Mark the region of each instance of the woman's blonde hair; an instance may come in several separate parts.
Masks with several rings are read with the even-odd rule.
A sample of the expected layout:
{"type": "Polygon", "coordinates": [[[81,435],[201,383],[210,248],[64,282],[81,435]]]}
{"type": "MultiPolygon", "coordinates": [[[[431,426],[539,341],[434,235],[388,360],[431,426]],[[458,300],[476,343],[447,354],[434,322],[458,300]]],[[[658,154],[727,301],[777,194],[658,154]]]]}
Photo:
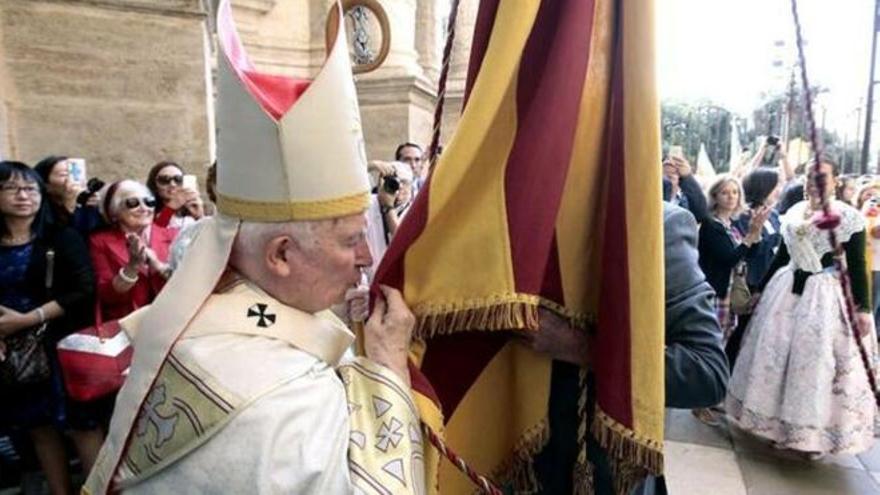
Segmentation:
{"type": "Polygon", "coordinates": [[[737,214],[743,210],[744,208],[743,188],[739,180],[731,175],[727,174],[719,175],[709,188],[707,195],[708,208],[711,213],[715,213],[718,206],[718,203],[716,197],[721,190],[728,184],[731,183],[735,185],[739,193],[737,205],[733,214],[737,214]]]}

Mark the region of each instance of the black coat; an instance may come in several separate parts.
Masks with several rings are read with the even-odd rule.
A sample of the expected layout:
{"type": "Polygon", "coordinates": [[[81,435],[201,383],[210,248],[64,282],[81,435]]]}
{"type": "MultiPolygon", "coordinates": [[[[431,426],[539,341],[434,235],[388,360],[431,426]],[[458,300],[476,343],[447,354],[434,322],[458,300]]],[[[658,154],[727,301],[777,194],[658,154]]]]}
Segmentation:
{"type": "Polygon", "coordinates": [[[66,226],[49,230],[47,235],[36,240],[26,275],[27,290],[39,305],[54,300],[65,310],[65,316],[52,322],[50,335],[52,339],[57,339],[91,324],[94,317],[95,278],[86,244],[78,232],[66,226]],[[47,253],[50,249],[54,251],[54,258],[51,290],[46,290],[47,253]]]}
{"type": "Polygon", "coordinates": [[[698,247],[699,253],[699,264],[708,282],[716,292],[718,298],[723,299],[727,296],[732,271],[739,261],[743,260],[755,250],[757,244],[750,247],[741,243],[737,244],[728,232],[724,225],[714,218],[709,218],[700,226],[698,247]]]}

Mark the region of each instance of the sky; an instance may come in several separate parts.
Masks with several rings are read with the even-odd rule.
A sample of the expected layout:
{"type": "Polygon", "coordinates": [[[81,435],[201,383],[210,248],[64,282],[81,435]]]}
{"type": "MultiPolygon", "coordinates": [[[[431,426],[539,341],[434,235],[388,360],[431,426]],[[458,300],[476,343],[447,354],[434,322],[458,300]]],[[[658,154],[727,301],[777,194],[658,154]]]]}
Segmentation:
{"type": "MultiPolygon", "coordinates": [[[[749,115],[762,101],[762,92],[780,92],[785,90],[789,81],[791,64],[796,60],[795,41],[790,0],[657,0],[658,81],[661,98],[682,101],[710,100],[743,116],[749,115]],[[775,60],[781,60],[788,68],[774,68],[775,60]]],[[[871,46],[873,0],[798,0],[805,40],[808,75],[811,85],[818,85],[829,90],[820,96],[817,119],[821,120],[824,107],[826,117],[826,127],[850,138],[856,134],[857,116],[855,110],[867,93],[871,46]]],[[[873,143],[880,146],[880,126],[875,126],[873,143]]],[[[875,122],[880,119],[880,105],[875,105],[875,122]]],[[[880,86],[874,92],[880,100],[880,86]]]]}

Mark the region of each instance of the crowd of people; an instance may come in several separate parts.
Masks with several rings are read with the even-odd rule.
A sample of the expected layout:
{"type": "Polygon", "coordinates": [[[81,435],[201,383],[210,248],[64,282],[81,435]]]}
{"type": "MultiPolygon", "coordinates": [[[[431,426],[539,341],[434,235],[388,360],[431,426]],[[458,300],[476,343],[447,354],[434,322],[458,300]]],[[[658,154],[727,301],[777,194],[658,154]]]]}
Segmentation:
{"type": "Polygon", "coordinates": [[[872,446],[880,425],[875,396],[867,375],[877,370],[877,270],[880,229],[877,224],[880,183],[875,176],[842,176],[835,159],[822,155],[817,162],[791,166],[782,150],[763,144],[753,158],[745,160],[730,173],[709,179],[696,177],[687,161],[676,155],[664,161],[664,200],[687,208],[699,222],[699,265],[715,292],[715,309],[732,372],[725,400],[716,407],[694,410],[694,414],[707,424],[718,425],[718,414],[725,414],[736,426],[781,448],[797,452],[810,459],[830,454],[864,452],[872,446]],[[832,228],[841,249],[835,251],[827,229],[832,228]],[[824,214],[821,198],[829,198],[831,215],[824,214]],[[768,154],[775,154],[779,163],[762,164],[768,154]],[[848,271],[842,287],[841,271],[836,260],[848,271]],[[866,352],[868,371],[860,353],[859,343],[866,352]],[[848,301],[852,301],[854,317],[850,317],[848,301]]]}
{"type": "MultiPolygon", "coordinates": [[[[689,211],[697,223],[698,264],[715,295],[715,314],[732,372],[725,400],[715,407],[693,410],[700,419],[713,425],[722,412],[742,429],[809,457],[867,450],[873,443],[879,422],[874,399],[853,335],[833,249],[825,230],[817,227],[822,193],[832,198],[832,209],[839,222],[835,228],[849,275],[849,291],[855,304],[855,326],[874,366],[877,343],[876,318],[880,304],[880,182],[872,176],[842,177],[834,160],[821,156],[818,169],[824,178],[824,191],[817,190],[813,168],[807,164],[796,173],[779,149],[779,164],[761,165],[767,146],[762,146],[756,156],[731,172],[708,181],[696,176],[686,158],[673,154],[663,162],[664,201],[689,211]]],[[[215,168],[207,169],[205,200],[179,164],[165,160],[152,167],[143,183],[129,178],[98,187],[72,179],[67,156],[49,156],[32,167],[20,162],[0,162],[0,354],[5,365],[1,382],[5,404],[0,410],[0,437],[9,436],[17,452],[32,453],[46,477],[51,493],[71,493],[68,453],[75,452],[84,472],[91,470],[104,438],[115,400],[113,393],[87,403],[68,398],[54,349],[60,339],[97,321],[119,320],[153,301],[181,260],[202,219],[213,212],[215,168]],[[46,358],[17,369],[8,362],[30,341],[36,342],[46,358]]],[[[374,260],[363,276],[368,283],[401,221],[424,183],[426,172],[422,147],[406,142],[397,149],[393,161],[371,161],[369,168],[373,191],[367,215],[367,240],[374,260]]],[[[340,308],[342,318],[364,319],[367,309],[340,308]]]]}
{"type": "MultiPolygon", "coordinates": [[[[107,184],[74,180],[68,157],[51,155],[32,166],[16,161],[0,161],[0,372],[0,393],[4,399],[0,412],[0,438],[11,440],[11,451],[40,466],[52,494],[72,493],[69,453],[74,452],[84,473],[90,472],[103,442],[113,410],[115,393],[87,402],[75,401],[66,393],[55,345],[67,335],[99,322],[116,321],[151,303],[163,288],[198,230],[199,220],[214,212],[216,168],[209,167],[205,178],[207,202],[179,163],[162,160],[150,169],[144,182],[128,178],[107,184]]],[[[366,274],[369,278],[423,181],[422,147],[406,142],[397,149],[394,161],[373,161],[370,167],[374,189],[372,200],[376,216],[370,223],[370,246],[377,261],[366,274]]],[[[350,314],[341,308],[342,317],[350,314]]]]}

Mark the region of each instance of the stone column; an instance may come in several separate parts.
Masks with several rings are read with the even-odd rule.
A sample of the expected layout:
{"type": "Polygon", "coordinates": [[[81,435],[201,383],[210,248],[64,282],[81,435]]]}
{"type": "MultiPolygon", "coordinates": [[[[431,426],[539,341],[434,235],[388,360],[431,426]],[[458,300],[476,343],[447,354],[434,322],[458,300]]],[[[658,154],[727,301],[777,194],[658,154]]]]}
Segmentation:
{"type": "Polygon", "coordinates": [[[448,14],[448,6],[449,0],[422,0],[417,2],[416,46],[418,54],[418,62],[431,84],[436,85],[439,75],[442,59],[442,49],[445,38],[446,21],[448,14]]]}
{"type": "Polygon", "coordinates": [[[419,7],[415,0],[379,0],[388,15],[391,29],[391,46],[389,56],[381,67],[372,73],[360,75],[356,78],[364,126],[366,146],[369,158],[387,160],[393,159],[393,152],[400,142],[410,141],[426,145],[430,138],[435,95],[435,88],[426,76],[420,61],[419,46],[426,46],[421,37],[426,34],[417,28],[419,7]]]}
{"type": "Polygon", "coordinates": [[[179,161],[186,169],[200,173],[210,162],[210,81],[206,67],[206,22],[201,0],[5,0],[0,3],[0,84],[2,105],[5,109],[5,133],[4,155],[31,163],[48,154],[64,154],[87,158],[90,176],[99,176],[107,180],[128,177],[144,180],[148,167],[165,158],[179,161]]]}
{"type": "Polygon", "coordinates": [[[446,102],[444,108],[443,124],[441,130],[441,144],[449,142],[460,118],[461,114],[474,28],[480,0],[461,0],[457,20],[456,31],[451,58],[450,71],[447,84],[446,102]]]}

